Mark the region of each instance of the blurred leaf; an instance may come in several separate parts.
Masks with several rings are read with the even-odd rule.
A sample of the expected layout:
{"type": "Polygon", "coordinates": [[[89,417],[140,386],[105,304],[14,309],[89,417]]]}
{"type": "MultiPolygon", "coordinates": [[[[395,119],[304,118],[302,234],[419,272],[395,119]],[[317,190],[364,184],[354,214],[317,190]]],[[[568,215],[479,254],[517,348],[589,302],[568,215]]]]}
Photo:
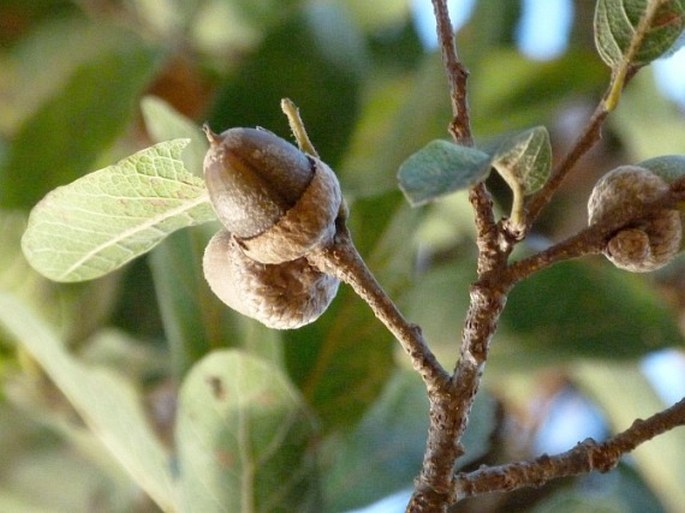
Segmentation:
{"type": "Polygon", "coordinates": [[[608,121],[612,130],[620,137],[622,145],[629,155],[632,161],[638,161],[659,155],[676,153],[685,154],[685,121],[681,112],[658,92],[651,69],[645,69],[630,81],[630,85],[622,93],[620,107],[610,116],[608,121]]]}
{"type": "Polygon", "coordinates": [[[133,478],[166,513],[173,511],[173,494],[169,463],[169,456],[151,431],[137,393],[131,385],[114,374],[104,370],[85,366],[66,352],[62,344],[42,321],[9,294],[0,293],[0,321],[7,332],[26,348],[65,395],[89,427],[133,478]]]}
{"type": "Polygon", "coordinates": [[[358,298],[348,287],[344,287],[323,316],[316,322],[295,331],[284,332],[284,352],[289,373],[301,389],[304,397],[321,419],[325,431],[354,424],[364,412],[376,399],[394,366],[393,357],[393,337],[380,327],[379,322],[365,303],[358,298]]]}
{"type": "MultiPolygon", "coordinates": [[[[336,512],[363,506],[402,489],[410,487],[420,468],[426,443],[428,403],[425,387],[414,371],[401,369],[396,371],[388,382],[382,394],[365,415],[355,429],[339,438],[333,437],[325,448],[326,458],[331,460],[324,484],[325,495],[331,512],[336,512]]],[[[468,454],[458,462],[465,465],[483,455],[488,447],[488,440],[494,428],[494,400],[483,390],[478,396],[472,409],[468,428],[463,439],[468,454]]]]}
{"type": "Polygon", "coordinates": [[[460,55],[465,52],[465,62],[469,63],[473,62],[476,66],[485,58],[482,54],[497,47],[511,47],[516,42],[517,34],[517,26],[521,20],[522,2],[518,1],[502,2],[498,0],[480,0],[475,3],[473,12],[468,24],[462,32],[466,32],[463,36],[469,38],[468,42],[458,43],[460,55]]]}
{"type": "Polygon", "coordinates": [[[589,51],[573,50],[567,52],[557,59],[545,62],[535,61],[527,58],[514,49],[498,49],[484,53],[469,81],[470,105],[473,112],[479,114],[472,118],[474,132],[486,137],[496,133],[522,129],[537,124],[550,124],[555,121],[557,112],[570,102],[577,101],[578,97],[599,96],[605,87],[608,73],[595,54],[589,51]]]}
{"type": "Polygon", "coordinates": [[[203,161],[209,146],[207,139],[197,125],[174,109],[167,102],[152,96],[146,96],[141,103],[141,108],[145,121],[146,127],[155,143],[159,143],[173,139],[182,138],[190,139],[190,143],[183,153],[181,157],[187,170],[197,176],[203,177],[203,161]]]}
{"type": "MultiPolygon", "coordinates": [[[[601,58],[612,68],[616,68],[624,63],[641,19],[649,12],[650,0],[599,0],[596,7],[594,23],[596,46],[601,58]]],[[[666,0],[658,7],[652,22],[643,37],[638,42],[638,49],[634,57],[629,64],[638,66],[645,65],[659,57],[673,45],[685,27],[685,9],[680,0],[666,0]]]]}
{"type": "Polygon", "coordinates": [[[538,126],[517,134],[506,139],[499,147],[492,158],[492,165],[509,185],[512,190],[522,189],[524,194],[531,194],[541,188],[546,182],[550,172],[551,166],[552,153],[549,134],[544,126],[538,126]]]}
{"type": "Polygon", "coordinates": [[[467,188],[485,179],[490,171],[490,155],[474,148],[462,146],[443,140],[434,140],[406,160],[400,167],[398,173],[398,179],[402,190],[412,206],[418,206],[442,196],[458,190],[467,188]]]}
{"type": "Polygon", "coordinates": [[[0,210],[0,245],[3,249],[0,253],[0,290],[11,292],[27,304],[40,311],[46,321],[59,332],[61,338],[70,343],[81,341],[92,333],[112,311],[117,295],[117,277],[109,277],[95,283],[57,284],[40,275],[28,263],[22,252],[20,242],[26,227],[26,214],[22,212],[9,212],[0,210]]]}
{"type": "MultiPolygon", "coordinates": [[[[91,513],[95,502],[100,511],[123,512],[122,501],[128,508],[126,513],[135,511],[132,507],[135,503],[131,497],[115,497],[116,491],[103,473],[91,462],[76,454],[67,444],[50,446],[44,442],[37,441],[36,445],[24,448],[24,453],[13,461],[13,468],[2,475],[2,485],[0,489],[0,511],[11,513],[91,513]]],[[[125,485],[135,490],[130,480],[125,485]]]]}
{"type": "Polygon", "coordinates": [[[362,36],[344,13],[333,4],[318,4],[311,6],[269,32],[257,51],[236,73],[234,79],[220,91],[209,124],[217,130],[238,126],[263,126],[278,134],[289,134],[288,123],[279,108],[281,98],[289,97],[298,105],[312,141],[324,161],[334,166],[342,154],[355,121],[361,74],[366,63],[366,56],[362,36]]]}
{"type": "Polygon", "coordinates": [[[326,459],[331,459],[325,475],[324,490],[329,512],[337,512],[366,505],[403,488],[409,487],[420,468],[426,439],[428,403],[425,388],[416,374],[409,370],[397,370],[388,382],[382,394],[362,419],[357,427],[340,438],[332,438],[325,447],[326,459]]]}
{"type": "Polygon", "coordinates": [[[458,355],[461,334],[465,317],[469,304],[469,285],[476,277],[475,271],[476,265],[475,259],[470,255],[461,255],[461,258],[453,260],[441,265],[437,265],[426,272],[415,277],[413,286],[402,297],[401,302],[405,307],[408,318],[420,325],[425,335],[442,364],[448,368],[453,367],[458,355]]]}
{"type": "Polygon", "coordinates": [[[629,513],[666,513],[656,497],[643,481],[631,462],[619,463],[617,468],[606,474],[594,473],[574,479],[572,486],[565,486],[560,490],[546,498],[533,509],[530,513],[584,513],[588,512],[629,513]]]}
{"type": "Polygon", "coordinates": [[[181,377],[200,359],[212,350],[227,347],[240,347],[275,363],[280,362],[281,350],[280,332],[271,330],[227,307],[210,290],[202,273],[202,256],[212,231],[218,229],[213,225],[182,230],[174,233],[150,253],[149,260],[165,332],[170,349],[176,376],[181,377]]]}
{"type": "Polygon", "coordinates": [[[176,435],[180,473],[181,509],[186,513],[197,512],[201,513],[250,511],[255,512],[321,512],[317,470],[312,449],[316,428],[301,398],[286,377],[270,364],[240,351],[215,351],[192,369],[181,388],[176,435]]]}
{"type": "Polygon", "coordinates": [[[32,211],[22,243],[24,252],[31,265],[47,277],[59,281],[75,281],[92,279],[108,273],[149,250],[175,230],[215,219],[203,181],[185,171],[179,155],[188,142],[180,139],[156,145],[130,156],[116,164],[89,174],[68,185],[50,192],[32,211]]]}
{"type": "Polygon", "coordinates": [[[3,511],[19,513],[57,513],[53,506],[38,506],[34,504],[28,498],[17,496],[9,492],[0,489],[0,511],[3,511]]]}
{"type": "Polygon", "coordinates": [[[516,342],[508,341],[507,347],[499,347],[499,358],[503,358],[502,363],[511,366],[518,364],[526,366],[555,363],[567,363],[569,359],[582,357],[615,359],[624,358],[635,358],[655,349],[683,344],[683,338],[678,327],[675,313],[670,311],[659,294],[648,286],[644,277],[620,271],[607,264],[576,262],[571,261],[555,265],[518,284],[510,294],[502,319],[502,328],[507,337],[512,337],[516,342]]]}
{"type": "Polygon", "coordinates": [[[685,155],[663,155],[661,156],[652,158],[638,163],[637,165],[649,169],[669,183],[671,183],[685,175],[685,155]]]}
{"type": "Polygon", "coordinates": [[[341,165],[340,176],[346,193],[351,193],[359,197],[367,197],[397,189],[397,171],[401,164],[419,148],[433,139],[444,136],[449,120],[449,98],[445,91],[445,78],[439,54],[435,52],[424,56],[423,60],[412,74],[389,80],[387,73],[371,79],[360,120],[356,127],[350,147],[341,165]]]}
{"type": "MultiPolygon", "coordinates": [[[[625,430],[638,418],[645,418],[664,409],[667,405],[663,404],[636,363],[622,363],[602,364],[583,362],[574,368],[575,381],[598,402],[608,417],[615,433],[625,430]]],[[[679,513],[685,501],[685,431],[681,428],[677,428],[647,442],[632,452],[630,457],[634,460],[642,476],[670,513],[679,513]]]]}
{"type": "MultiPolygon", "coordinates": [[[[15,133],[17,125],[33,114],[46,102],[68,84],[72,76],[79,68],[107,54],[121,52],[123,42],[136,37],[120,26],[108,23],[96,22],[79,17],[67,16],[49,19],[39,24],[17,41],[7,54],[8,60],[3,62],[3,72],[12,78],[8,83],[2,83],[5,99],[0,105],[0,123],[7,133],[15,133]]],[[[55,10],[55,1],[49,0],[43,3],[50,4],[50,9],[55,10]]]]}
{"type": "Polygon", "coordinates": [[[338,0],[338,2],[350,11],[356,23],[368,30],[378,30],[382,28],[398,24],[409,17],[410,11],[407,0],[377,0],[373,2],[369,2],[366,0],[338,0]]]}
{"type": "Polygon", "coordinates": [[[157,54],[132,38],[120,39],[121,46],[79,66],[58,93],[47,100],[33,116],[24,122],[9,148],[5,166],[0,171],[0,201],[5,207],[24,208],[32,206],[49,191],[59,185],[72,181],[86,172],[100,153],[111,145],[131,119],[136,98],[154,73],[157,54]]]}
{"type": "Polygon", "coordinates": [[[245,20],[262,28],[267,28],[272,25],[281,20],[289,14],[296,10],[297,6],[302,3],[301,0],[235,0],[232,2],[240,14],[245,20]]]}
{"type": "Polygon", "coordinates": [[[625,513],[624,505],[618,497],[601,494],[590,494],[572,491],[570,492],[565,490],[554,495],[532,510],[533,513],[625,513]]]}

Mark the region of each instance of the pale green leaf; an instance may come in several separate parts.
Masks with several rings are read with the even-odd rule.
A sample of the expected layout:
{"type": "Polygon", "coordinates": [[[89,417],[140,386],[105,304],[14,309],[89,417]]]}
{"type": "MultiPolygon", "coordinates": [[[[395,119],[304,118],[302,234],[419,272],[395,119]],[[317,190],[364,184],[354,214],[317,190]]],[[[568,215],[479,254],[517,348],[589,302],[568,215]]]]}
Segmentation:
{"type": "Polygon", "coordinates": [[[114,270],[136,257],[148,251],[175,230],[215,219],[203,181],[185,171],[180,155],[188,141],[180,139],[158,144],[141,151],[113,165],[85,176],[66,186],[60,187],[50,193],[32,210],[22,242],[24,253],[32,266],[46,276],[57,281],[78,281],[96,278],[114,270]]]}
{"type": "Polygon", "coordinates": [[[141,103],[141,108],[147,130],[155,142],[159,143],[176,138],[187,138],[191,141],[181,156],[187,170],[197,176],[203,176],[203,161],[209,145],[206,137],[198,126],[189,119],[178,112],[166,102],[154,96],[146,96],[141,103]]]}
{"type": "MultiPolygon", "coordinates": [[[[90,170],[101,155],[114,144],[129,125],[134,114],[134,107],[142,91],[146,89],[156,70],[161,49],[150,47],[143,41],[130,34],[119,38],[115,48],[104,49],[102,54],[75,67],[65,84],[43,101],[37,109],[15,130],[0,172],[0,201],[5,207],[26,209],[36,204],[40,198],[59,185],[78,179],[90,170]]],[[[52,79],[50,75],[41,75],[32,78],[28,86],[37,81],[52,79]]]]}
{"type": "Polygon", "coordinates": [[[490,169],[490,159],[489,155],[477,149],[458,145],[442,140],[434,140],[408,158],[400,167],[398,173],[399,185],[412,206],[418,206],[442,196],[458,190],[467,188],[485,179],[490,169]]]}
{"type": "Polygon", "coordinates": [[[219,228],[218,222],[176,232],[150,252],[147,261],[152,272],[156,295],[173,366],[176,376],[182,376],[202,357],[212,350],[229,347],[241,347],[253,354],[275,362],[280,361],[282,348],[281,331],[269,329],[257,321],[242,315],[229,308],[212,293],[202,273],[202,255],[209,239],[219,228]]]}
{"type": "Polygon", "coordinates": [[[311,449],[316,432],[313,421],[296,389],[277,368],[267,362],[237,350],[226,350],[213,352],[193,368],[182,385],[177,422],[176,440],[179,460],[181,509],[184,513],[281,512],[321,512],[316,464],[311,449]]]}
{"type": "Polygon", "coordinates": [[[493,347],[490,364],[501,364],[511,368],[519,366],[523,368],[562,363],[583,357],[601,359],[628,359],[640,357],[652,350],[683,344],[683,337],[678,327],[676,312],[665,303],[662,296],[641,276],[623,272],[606,263],[570,261],[560,263],[537,273],[517,285],[510,294],[500,322],[500,333],[510,338],[508,344],[499,344],[493,347]]]}
{"type": "Polygon", "coordinates": [[[517,134],[507,139],[500,145],[492,159],[492,165],[510,186],[514,190],[521,188],[525,194],[530,194],[541,188],[546,182],[550,172],[552,155],[549,135],[545,127],[538,126],[517,134]]]}
{"type": "Polygon", "coordinates": [[[626,58],[629,64],[636,66],[645,65],[664,54],[675,43],[685,27],[685,8],[681,0],[670,0],[662,1],[645,31],[641,33],[638,29],[641,19],[650,13],[650,7],[658,2],[651,0],[599,0],[596,7],[594,23],[595,41],[599,53],[604,62],[613,68],[626,64],[626,58]],[[630,44],[637,44],[637,51],[631,59],[629,53],[630,44]]]}
{"type": "MultiPolygon", "coordinates": [[[[371,503],[404,488],[409,488],[421,465],[428,426],[428,400],[425,389],[419,377],[410,369],[398,369],[388,382],[382,394],[354,430],[348,432],[343,436],[329,438],[324,448],[324,460],[331,461],[331,466],[326,473],[324,483],[325,496],[332,511],[344,511],[371,503]]],[[[483,390],[478,395],[470,414],[469,425],[462,441],[468,452],[459,462],[461,466],[467,465],[483,455],[489,446],[489,439],[495,427],[495,400],[483,390]]]]}
{"type": "Polygon", "coordinates": [[[11,292],[28,305],[39,308],[45,321],[57,330],[62,338],[71,342],[82,340],[94,330],[110,312],[118,296],[116,276],[112,275],[109,279],[66,286],[50,281],[32,269],[22,252],[20,241],[25,230],[28,215],[24,212],[0,210],[0,256],[0,290],[11,292]],[[89,314],[85,319],[82,312],[87,307],[89,314]]]}
{"type": "Polygon", "coordinates": [[[398,169],[402,162],[412,154],[412,149],[444,135],[444,121],[442,115],[449,107],[449,98],[444,93],[444,71],[439,54],[432,53],[424,56],[417,66],[416,72],[409,76],[372,76],[369,84],[349,148],[336,170],[347,193],[357,196],[372,197],[381,193],[397,189],[397,181],[393,171],[398,169]]]}
{"type": "Polygon", "coordinates": [[[80,362],[68,353],[61,342],[40,318],[9,294],[0,293],[0,323],[12,338],[24,347],[41,366],[67,398],[92,431],[133,478],[165,512],[174,511],[173,503],[172,480],[169,468],[170,456],[153,433],[137,392],[131,385],[113,373],[101,368],[90,367],[80,362]]]}
{"type": "Polygon", "coordinates": [[[637,164],[639,166],[650,170],[662,178],[669,183],[682,178],[685,176],[685,155],[665,155],[648,159],[637,164]]]}
{"type": "Polygon", "coordinates": [[[16,495],[3,489],[0,489],[0,511],[27,513],[61,513],[61,511],[54,508],[40,505],[36,505],[30,500],[25,497],[16,495]]]}
{"type": "MultiPolygon", "coordinates": [[[[636,363],[610,364],[585,362],[575,367],[574,375],[581,388],[588,392],[602,407],[615,433],[628,429],[635,419],[648,417],[662,410],[667,406],[661,401],[636,363]]],[[[631,453],[631,457],[637,466],[642,476],[669,512],[680,512],[685,501],[685,429],[676,428],[647,442],[631,453]]]]}
{"type": "Polygon", "coordinates": [[[621,95],[621,107],[612,113],[608,120],[612,132],[618,136],[621,142],[621,146],[629,152],[629,161],[634,162],[658,155],[674,154],[685,154],[685,118],[679,110],[658,91],[652,70],[648,69],[640,73],[631,80],[630,87],[626,88],[621,95]]]}

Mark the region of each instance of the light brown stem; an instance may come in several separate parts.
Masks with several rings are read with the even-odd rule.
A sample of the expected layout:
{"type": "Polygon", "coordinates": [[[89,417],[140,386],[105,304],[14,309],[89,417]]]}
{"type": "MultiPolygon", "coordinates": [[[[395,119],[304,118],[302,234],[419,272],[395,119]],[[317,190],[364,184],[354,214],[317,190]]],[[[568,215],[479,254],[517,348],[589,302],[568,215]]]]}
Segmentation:
{"type": "Polygon", "coordinates": [[[351,286],[354,290],[370,307],[376,316],[396,338],[409,356],[414,368],[422,377],[429,391],[443,388],[449,380],[449,375],[437,360],[424,339],[420,327],[407,321],[377,281],[358,252],[352,241],[342,215],[338,222],[338,229],[334,241],[327,246],[307,256],[310,263],[322,271],[332,275],[351,286]]]}
{"type": "Polygon", "coordinates": [[[538,487],[554,479],[586,473],[593,471],[606,472],[614,468],[624,454],[629,453],[641,444],[676,427],[685,425],[685,398],[673,406],[644,420],[637,420],[626,430],[602,443],[598,443],[591,439],[586,440],[567,452],[553,456],[543,455],[532,461],[512,463],[495,467],[484,468],[468,473],[461,473],[456,476],[456,500],[496,491],[510,491],[525,487],[538,487]]]}

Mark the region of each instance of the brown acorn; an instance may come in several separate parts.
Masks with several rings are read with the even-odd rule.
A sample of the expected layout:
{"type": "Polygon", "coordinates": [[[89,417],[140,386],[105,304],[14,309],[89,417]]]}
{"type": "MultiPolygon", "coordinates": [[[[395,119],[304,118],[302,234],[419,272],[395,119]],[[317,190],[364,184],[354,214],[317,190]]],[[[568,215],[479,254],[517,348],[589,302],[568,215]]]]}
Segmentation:
{"type": "Polygon", "coordinates": [[[228,306],[271,327],[280,329],[295,328],[311,322],[323,313],[337,292],[338,280],[311,266],[305,257],[310,252],[331,242],[336,232],[336,219],[341,207],[342,198],[337,178],[327,165],[317,158],[307,155],[289,143],[267,131],[247,128],[232,128],[218,136],[205,125],[204,129],[210,142],[204,165],[205,180],[215,212],[225,228],[213,237],[206,249],[203,261],[204,274],[212,290],[228,306]]]}
{"type": "MultiPolygon", "coordinates": [[[[680,212],[676,209],[664,209],[658,212],[656,216],[619,231],[608,242],[603,254],[617,267],[633,272],[647,272],[656,270],[668,264],[680,251],[682,239],[682,222],[680,212]]],[[[590,225],[623,213],[632,205],[656,200],[669,190],[669,184],[661,177],[643,166],[628,165],[619,167],[604,175],[596,184],[589,199],[588,206],[588,220],[590,225]]]]}
{"type": "Polygon", "coordinates": [[[336,278],[320,272],[314,268],[303,258],[279,264],[264,264],[256,262],[244,254],[236,240],[228,231],[222,230],[212,238],[205,251],[203,262],[204,274],[213,292],[227,305],[240,313],[258,320],[268,327],[279,329],[293,329],[313,322],[325,311],[336,294],[339,282],[336,278]]]}
{"type": "Polygon", "coordinates": [[[247,128],[232,128],[218,136],[205,126],[210,145],[204,164],[205,181],[217,216],[224,226],[238,239],[248,255],[263,263],[278,263],[299,258],[315,247],[328,243],[335,233],[335,222],[342,200],[337,178],[327,165],[317,158],[307,155],[288,142],[267,131],[247,128]]]}

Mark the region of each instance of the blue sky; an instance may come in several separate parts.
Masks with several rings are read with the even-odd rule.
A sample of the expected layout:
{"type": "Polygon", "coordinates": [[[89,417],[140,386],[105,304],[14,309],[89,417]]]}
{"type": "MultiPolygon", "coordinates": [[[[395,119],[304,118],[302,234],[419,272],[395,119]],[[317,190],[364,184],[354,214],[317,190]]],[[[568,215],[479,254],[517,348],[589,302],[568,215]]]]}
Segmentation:
{"type": "MultiPolygon", "coordinates": [[[[518,42],[520,50],[531,58],[542,60],[551,59],[563,53],[567,45],[573,17],[573,0],[523,0],[523,14],[518,30],[518,42]]],[[[659,89],[667,96],[685,108],[685,45],[680,50],[668,58],[658,60],[652,65],[659,89]]],[[[436,46],[435,30],[432,9],[429,0],[412,0],[412,6],[419,35],[428,48],[436,46]]],[[[454,25],[458,28],[466,22],[471,13],[476,0],[450,0],[449,4],[451,17],[454,25]]]]}

